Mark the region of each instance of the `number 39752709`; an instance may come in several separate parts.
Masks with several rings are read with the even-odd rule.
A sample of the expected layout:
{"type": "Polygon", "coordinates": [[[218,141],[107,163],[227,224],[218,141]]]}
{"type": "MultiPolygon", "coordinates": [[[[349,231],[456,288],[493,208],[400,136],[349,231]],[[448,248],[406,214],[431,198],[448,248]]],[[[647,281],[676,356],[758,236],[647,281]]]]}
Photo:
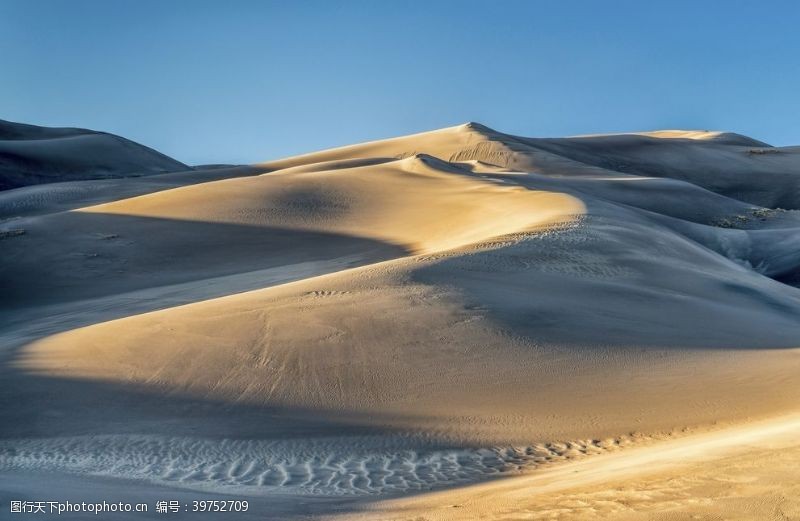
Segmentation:
{"type": "Polygon", "coordinates": [[[191,511],[194,512],[246,512],[249,508],[249,504],[247,500],[198,500],[192,502],[191,511]]]}

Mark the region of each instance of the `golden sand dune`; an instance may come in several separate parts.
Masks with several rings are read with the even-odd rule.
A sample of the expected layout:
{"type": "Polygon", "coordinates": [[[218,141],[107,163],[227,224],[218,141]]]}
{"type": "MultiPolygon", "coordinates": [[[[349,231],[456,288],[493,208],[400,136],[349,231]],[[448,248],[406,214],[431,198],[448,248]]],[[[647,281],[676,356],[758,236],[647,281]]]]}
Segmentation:
{"type": "MultiPolygon", "coordinates": [[[[797,434],[796,422],[774,419],[796,412],[800,386],[800,214],[800,156],[794,148],[777,149],[747,137],[723,133],[673,131],[547,139],[517,137],[471,123],[459,127],[320,152],[244,168],[133,179],[66,184],[45,193],[27,188],[0,193],[2,215],[20,212],[0,224],[4,361],[0,466],[19,473],[46,469],[267,498],[275,518],[286,518],[280,498],[341,497],[334,510],[381,519],[512,517],[539,519],[644,519],[657,510],[682,515],[732,512],[689,500],[716,489],[706,468],[716,468],[731,481],[765,474],[751,445],[797,434]],[[670,488],[674,459],[687,457],[699,482],[670,488]],[[649,471],[622,491],[627,469],[645,466],[649,471]],[[658,485],[658,500],[634,500],[658,485]],[[444,488],[418,499],[384,500],[444,488]],[[734,456],[751,463],[731,468],[734,456]],[[534,487],[557,495],[528,494],[534,487]]],[[[329,514],[333,503],[292,507],[292,514],[329,514]]],[[[773,498],[748,487],[748,506],[773,498]]],[[[778,450],[796,456],[797,446],[784,442],[778,450]]],[[[774,487],[798,477],[787,470],[774,487]]]]}
{"type": "Polygon", "coordinates": [[[583,212],[583,206],[578,199],[564,194],[531,190],[520,186],[487,182],[462,169],[428,155],[422,154],[386,163],[348,168],[338,164],[335,170],[277,172],[256,177],[238,178],[187,187],[81,209],[84,212],[200,222],[208,222],[326,232],[369,238],[403,246],[415,253],[442,251],[500,236],[566,221],[583,212]]]}

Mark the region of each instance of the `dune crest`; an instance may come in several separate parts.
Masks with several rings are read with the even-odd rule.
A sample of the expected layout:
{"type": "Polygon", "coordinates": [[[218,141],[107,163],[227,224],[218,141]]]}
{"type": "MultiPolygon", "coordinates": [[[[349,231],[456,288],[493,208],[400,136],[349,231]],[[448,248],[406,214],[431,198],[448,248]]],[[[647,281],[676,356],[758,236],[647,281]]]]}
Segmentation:
{"type": "Polygon", "coordinates": [[[665,139],[692,139],[690,140],[712,141],[719,144],[727,144],[738,146],[771,147],[767,143],[739,134],[730,132],[703,130],[658,130],[656,131],[647,131],[626,133],[592,134],[577,136],[574,137],[601,137],[627,135],[634,135],[665,139]]]}
{"type": "Polygon", "coordinates": [[[464,246],[494,237],[570,221],[584,212],[580,200],[569,195],[528,189],[489,181],[455,165],[426,154],[417,155],[384,163],[369,162],[352,167],[336,164],[334,170],[297,170],[297,167],[261,176],[226,180],[176,189],[77,210],[81,212],[281,228],[337,233],[380,240],[403,246],[416,253],[430,253],[464,246]]]}

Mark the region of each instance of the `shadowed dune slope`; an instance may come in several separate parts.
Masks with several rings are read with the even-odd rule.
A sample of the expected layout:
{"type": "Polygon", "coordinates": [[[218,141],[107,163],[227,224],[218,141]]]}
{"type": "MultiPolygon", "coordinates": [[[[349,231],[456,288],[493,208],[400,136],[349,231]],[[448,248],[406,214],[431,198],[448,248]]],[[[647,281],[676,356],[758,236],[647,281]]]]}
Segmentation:
{"type": "Polygon", "coordinates": [[[0,191],[28,185],[73,180],[119,177],[130,175],[145,175],[172,171],[189,170],[187,166],[154,150],[112,134],[77,128],[49,128],[0,120],[0,191]]]}
{"type": "Polygon", "coordinates": [[[22,217],[50,214],[121,199],[188,185],[230,178],[264,173],[264,169],[248,166],[233,166],[216,168],[196,167],[190,170],[135,177],[72,181],[61,181],[21,187],[0,192],[0,220],[12,220],[22,217]]]}

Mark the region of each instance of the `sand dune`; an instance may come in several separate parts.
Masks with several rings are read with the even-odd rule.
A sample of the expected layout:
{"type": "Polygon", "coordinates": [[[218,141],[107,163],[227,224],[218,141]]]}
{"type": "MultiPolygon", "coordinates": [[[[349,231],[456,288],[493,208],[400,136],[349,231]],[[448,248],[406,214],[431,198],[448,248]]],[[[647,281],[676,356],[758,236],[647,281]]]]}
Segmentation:
{"type": "MultiPolygon", "coordinates": [[[[249,167],[210,169],[128,179],[83,181],[22,188],[0,194],[1,257],[3,370],[0,437],[0,467],[12,473],[54,471],[266,498],[337,497],[336,510],[366,509],[364,516],[390,519],[510,516],[509,497],[539,486],[579,496],[589,487],[618,485],[620,460],[631,467],[645,457],[656,479],[672,479],[665,451],[698,454],[734,477],[747,471],[724,466],[730,454],[755,463],[749,439],[733,436],[741,428],[767,439],[781,416],[796,412],[800,385],[800,213],[800,156],[795,148],[775,148],[742,135],[701,131],[672,131],[559,138],[522,138],[473,124],[309,154],[249,167]],[[599,480],[571,482],[566,460],[580,460],[599,480]],[[439,510],[474,493],[472,511],[439,510]],[[386,503],[373,501],[442,489],[434,495],[386,503]]],[[[525,505],[559,519],[592,519],[620,511],[557,508],[543,499],[525,505]]],[[[327,515],[333,502],[296,507],[294,515],[327,515]]],[[[662,507],[692,513],[665,487],[662,507]]],[[[641,519],[653,504],[632,502],[629,519],[641,519]]],[[[273,507],[276,518],[290,518],[283,506],[273,507]]],[[[749,489],[751,503],[763,497],[749,489]]]]}
{"type": "MultiPolygon", "coordinates": [[[[767,143],[736,133],[704,130],[660,130],[658,131],[651,131],[627,133],[629,135],[639,135],[658,138],[671,139],[681,139],[708,140],[720,143],[743,146],[770,147],[767,143]]],[[[593,134],[595,135],[577,136],[580,137],[589,137],[610,136],[615,134],[593,134]]]]}
{"type": "Polygon", "coordinates": [[[190,169],[186,165],[149,148],[112,134],[76,128],[48,128],[0,120],[0,191],[33,184],[73,180],[109,178],[131,175],[141,175],[190,169]]]}
{"type": "Polygon", "coordinates": [[[561,222],[583,212],[583,206],[576,198],[556,193],[534,191],[523,187],[490,183],[472,176],[470,172],[428,155],[417,155],[387,163],[350,168],[339,166],[334,170],[277,172],[253,178],[240,178],[193,186],[81,209],[82,212],[255,226],[269,226],[289,229],[323,231],[370,238],[404,246],[414,253],[435,252],[475,243],[489,238],[561,222]]]}
{"type": "Polygon", "coordinates": [[[365,514],[339,516],[338,519],[412,519],[430,516],[435,519],[610,519],[630,520],[653,519],[792,519],[800,510],[797,494],[798,484],[792,478],[800,453],[797,436],[800,431],[800,421],[796,415],[718,432],[706,433],[660,443],[656,447],[639,447],[610,453],[533,473],[517,479],[498,481],[372,505],[365,514]],[[741,445],[750,445],[750,450],[742,454],[741,445]]]}

